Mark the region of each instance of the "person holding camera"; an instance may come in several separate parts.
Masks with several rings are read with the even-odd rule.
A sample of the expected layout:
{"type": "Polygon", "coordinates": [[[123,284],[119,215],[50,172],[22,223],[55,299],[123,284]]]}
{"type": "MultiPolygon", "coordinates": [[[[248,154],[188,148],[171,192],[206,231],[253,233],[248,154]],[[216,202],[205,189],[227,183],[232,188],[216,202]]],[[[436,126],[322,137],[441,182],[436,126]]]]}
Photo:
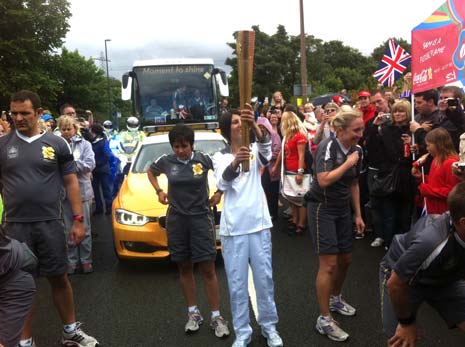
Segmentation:
{"type": "Polygon", "coordinates": [[[455,86],[444,86],[440,92],[438,105],[439,113],[439,126],[447,130],[451,137],[456,151],[459,151],[460,136],[465,130],[465,119],[463,110],[460,104],[463,94],[460,88],[455,86]]]}
{"type": "Polygon", "coordinates": [[[317,145],[324,140],[330,137],[334,137],[334,132],[331,127],[331,123],[334,118],[340,109],[336,103],[330,102],[324,106],[324,114],[321,120],[318,128],[314,136],[312,141],[314,145],[317,145]]]}
{"type": "MultiPolygon", "coordinates": [[[[389,246],[394,234],[407,232],[410,227],[410,221],[412,212],[415,183],[410,173],[412,165],[412,161],[410,151],[411,135],[408,124],[411,120],[411,104],[405,100],[400,100],[393,105],[392,113],[378,112],[377,116],[367,126],[366,133],[366,143],[368,167],[368,184],[375,238],[371,245],[372,247],[389,246]],[[377,191],[374,187],[374,179],[382,179],[391,173],[397,181],[396,189],[392,192],[377,191]]],[[[383,97],[382,102],[378,102],[379,106],[388,103],[383,97]]]]}
{"type": "MultiPolygon", "coordinates": [[[[426,153],[425,137],[427,133],[439,125],[439,111],[437,107],[438,101],[438,92],[432,89],[416,93],[414,97],[415,109],[417,113],[410,125],[410,131],[415,135],[416,153],[421,156],[426,153]]],[[[425,172],[429,171],[430,162],[425,167],[425,172]]]]}

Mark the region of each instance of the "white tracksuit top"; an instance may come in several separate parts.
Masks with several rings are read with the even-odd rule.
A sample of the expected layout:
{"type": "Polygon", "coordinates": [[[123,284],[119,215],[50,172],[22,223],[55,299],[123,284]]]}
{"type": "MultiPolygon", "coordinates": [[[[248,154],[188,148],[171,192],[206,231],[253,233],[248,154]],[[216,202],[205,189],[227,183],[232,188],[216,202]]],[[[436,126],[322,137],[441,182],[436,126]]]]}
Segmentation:
{"type": "Polygon", "coordinates": [[[273,225],[270,217],[266,199],[261,183],[260,168],[267,165],[271,157],[271,141],[264,143],[252,143],[251,150],[250,170],[246,173],[238,170],[238,176],[228,182],[223,176],[224,172],[232,162],[234,158],[233,154],[217,152],[213,157],[214,172],[217,188],[224,192],[224,200],[220,224],[220,236],[231,236],[248,234],[271,228],[273,225]]]}

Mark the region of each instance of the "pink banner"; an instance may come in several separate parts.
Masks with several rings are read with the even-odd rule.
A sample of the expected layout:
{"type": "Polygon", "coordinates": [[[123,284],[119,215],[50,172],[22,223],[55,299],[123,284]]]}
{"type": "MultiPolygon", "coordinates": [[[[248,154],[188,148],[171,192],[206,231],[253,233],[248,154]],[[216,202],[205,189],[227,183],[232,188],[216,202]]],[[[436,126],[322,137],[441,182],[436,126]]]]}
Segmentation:
{"type": "Polygon", "coordinates": [[[412,89],[414,93],[442,86],[457,81],[463,82],[464,78],[465,39],[465,32],[463,29],[465,4],[465,0],[450,0],[445,3],[422,23],[412,30],[412,89]]]}

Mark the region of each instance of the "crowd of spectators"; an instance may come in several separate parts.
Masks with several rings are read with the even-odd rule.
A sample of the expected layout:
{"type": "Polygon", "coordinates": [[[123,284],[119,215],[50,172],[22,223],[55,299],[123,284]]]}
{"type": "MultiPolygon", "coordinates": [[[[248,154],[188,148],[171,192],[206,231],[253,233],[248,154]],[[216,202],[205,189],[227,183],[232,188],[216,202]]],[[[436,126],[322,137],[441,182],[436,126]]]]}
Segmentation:
{"type": "MultiPolygon", "coordinates": [[[[187,193],[170,183],[166,195],[159,186],[156,177],[168,169],[161,164],[183,166],[195,159],[206,169],[214,169],[217,186],[225,200],[220,225],[224,261],[229,287],[235,337],[234,347],[243,347],[249,343],[252,331],[248,320],[247,270],[250,262],[258,286],[260,325],[269,346],[278,347],[284,345],[276,329],[278,317],[274,299],[274,287],[271,264],[271,227],[280,216],[278,206],[286,206],[286,232],[291,236],[310,233],[320,265],[315,281],[320,315],[316,319],[316,331],[336,341],[345,341],[349,336],[332,317],[334,312],[347,316],[354,316],[357,310],[342,297],[343,286],[352,258],[353,241],[373,231],[371,247],[383,247],[390,254],[391,245],[411,247],[409,232],[417,220],[426,228],[439,228],[437,223],[447,220],[460,238],[465,231],[465,217],[457,206],[449,218],[443,216],[462,200],[453,196],[464,190],[456,185],[465,178],[464,170],[456,162],[463,161],[465,120],[462,102],[463,94],[459,88],[447,86],[438,91],[430,90],[415,94],[413,105],[406,99],[380,89],[356,92],[357,100],[352,106],[346,97],[336,97],[318,108],[308,102],[298,107],[286,103],[280,91],[273,92],[270,103],[266,102],[260,107],[228,111],[227,100],[222,101],[221,132],[231,146],[231,153],[218,153],[213,157],[197,158],[191,133],[184,128],[172,142],[173,154],[155,161],[150,170],[149,176],[161,203],[169,204],[175,217],[170,222],[168,243],[174,261],[178,262],[181,280],[188,305],[188,320],[185,331],[197,331],[203,319],[196,305],[192,269],[195,262],[204,263],[202,273],[212,313],[211,325],[218,337],[229,335],[228,324],[219,313],[218,286],[214,269],[214,248],[195,258],[189,241],[181,250],[174,246],[185,236],[172,234],[185,229],[192,211],[178,209],[187,193]],[[303,174],[311,174],[313,178],[306,195],[297,197],[280,194],[281,181],[285,173],[294,174],[296,185],[302,185],[303,174]],[[249,149],[241,145],[241,123],[248,123],[253,130],[253,143],[249,149]],[[245,176],[241,165],[248,160],[252,166],[245,176]],[[180,149],[180,145],[190,148],[190,152],[180,149]],[[392,182],[380,186],[380,182],[392,182]]],[[[114,159],[104,126],[93,121],[92,117],[78,118],[74,108],[67,104],[61,107],[57,125],[50,111],[35,114],[40,132],[61,136],[69,145],[72,156],[61,160],[75,162],[76,168],[69,172],[76,175],[80,191],[79,214],[75,214],[77,202],[68,195],[62,197],[67,247],[67,273],[71,275],[81,268],[84,273],[92,273],[92,249],[91,214],[110,214],[113,195],[112,163],[114,159]],[[75,221],[84,222],[84,232],[76,243],[75,221]]],[[[397,309],[397,302],[393,301],[388,334],[391,339],[388,345],[411,340],[414,332],[401,329],[415,321],[397,309]],[[392,322],[397,322],[401,328],[392,330],[392,322]]],[[[21,282],[30,279],[21,269],[18,245],[0,233],[0,249],[16,262],[9,262],[21,282]]],[[[389,258],[383,268],[385,291],[399,285],[396,264],[400,256],[396,253],[395,259],[389,258]]],[[[208,192],[202,192],[205,196],[201,206],[207,214],[193,213],[200,223],[210,223],[208,192]]],[[[462,253],[440,248],[435,256],[462,258],[462,253]]],[[[9,121],[0,120],[0,137],[12,131],[9,121]]],[[[457,313],[452,323],[462,328],[465,317],[457,313]]],[[[65,337],[67,327],[85,335],[76,323],[65,325],[65,337]]],[[[34,346],[32,339],[21,338],[24,346],[34,346]]],[[[54,152],[45,148],[43,152],[44,158],[54,156],[54,152]]],[[[28,297],[35,291],[32,285],[26,293],[28,297]]],[[[7,223],[11,236],[16,231],[7,223]]],[[[13,339],[20,338],[17,330],[13,339]]],[[[16,122],[17,127],[28,125],[16,122]]]]}
{"type": "MultiPolygon", "coordinates": [[[[349,335],[332,319],[331,310],[346,315],[353,315],[357,310],[341,298],[342,285],[350,260],[351,240],[365,237],[365,230],[373,232],[372,247],[384,247],[386,252],[397,235],[407,234],[417,220],[426,221],[425,226],[431,225],[449,210],[447,198],[465,172],[458,167],[460,137],[465,131],[465,122],[462,91],[456,86],[446,86],[437,90],[429,90],[415,94],[413,106],[408,98],[401,98],[390,90],[376,89],[371,92],[364,90],[357,92],[357,100],[352,106],[342,98],[331,100],[321,107],[315,108],[311,105],[303,105],[293,112],[279,113],[277,132],[285,144],[278,156],[291,157],[296,165],[283,161],[283,172],[293,171],[296,175],[296,182],[300,183],[299,173],[307,169],[301,158],[302,151],[290,146],[293,137],[303,128],[302,137],[297,143],[309,147],[314,156],[313,181],[306,196],[306,204],[301,205],[308,215],[307,221],[299,218],[298,201],[284,197],[290,205],[290,227],[297,223],[297,230],[305,230],[307,222],[319,259],[320,266],[316,281],[320,313],[316,325],[318,331],[337,341],[344,341],[349,335]],[[289,138],[289,113],[297,123],[289,138]],[[392,182],[388,191],[385,182],[392,182]],[[346,172],[352,172],[349,179],[346,172]]],[[[271,122],[276,114],[273,106],[264,105],[259,117],[267,117],[271,122]]],[[[278,172],[282,161],[276,160],[272,172],[278,172]]],[[[396,335],[392,343],[405,340],[396,335]]],[[[284,110],[293,109],[284,105],[284,110]]],[[[270,207],[270,214],[276,210],[270,207]]]]}

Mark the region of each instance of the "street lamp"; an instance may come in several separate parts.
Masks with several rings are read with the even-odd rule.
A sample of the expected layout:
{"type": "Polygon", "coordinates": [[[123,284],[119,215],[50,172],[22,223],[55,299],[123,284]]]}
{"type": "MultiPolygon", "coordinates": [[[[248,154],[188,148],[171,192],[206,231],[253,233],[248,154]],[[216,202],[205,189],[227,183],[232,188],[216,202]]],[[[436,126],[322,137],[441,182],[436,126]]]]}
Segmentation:
{"type": "Polygon", "coordinates": [[[301,65],[301,92],[303,105],[307,102],[307,71],[306,48],[305,34],[304,23],[304,15],[303,0],[300,0],[299,5],[300,3],[300,33],[301,65]]]}
{"type": "Polygon", "coordinates": [[[108,97],[109,115],[110,119],[113,120],[111,102],[111,92],[110,83],[109,72],[108,61],[107,46],[107,42],[111,41],[111,39],[105,39],[105,55],[106,69],[107,79],[108,93],[108,97]]]}

